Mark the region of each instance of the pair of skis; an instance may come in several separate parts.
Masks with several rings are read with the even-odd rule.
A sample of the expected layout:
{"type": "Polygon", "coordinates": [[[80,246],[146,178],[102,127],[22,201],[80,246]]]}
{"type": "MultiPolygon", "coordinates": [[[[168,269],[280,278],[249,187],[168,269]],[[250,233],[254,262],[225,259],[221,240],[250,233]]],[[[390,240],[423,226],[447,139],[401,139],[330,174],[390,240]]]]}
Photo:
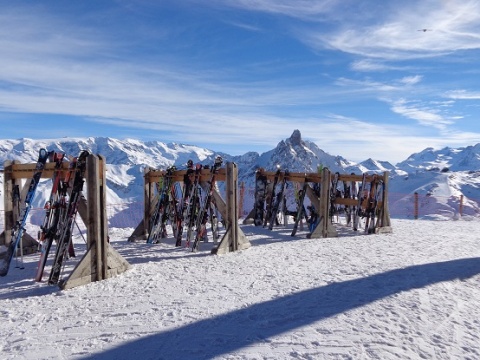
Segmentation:
{"type": "Polygon", "coordinates": [[[188,248],[190,247],[193,234],[193,230],[195,223],[198,212],[199,214],[200,200],[200,196],[201,196],[199,183],[200,179],[201,171],[203,167],[201,164],[197,164],[193,173],[189,176],[193,176],[193,180],[191,180],[190,189],[188,197],[188,204],[186,204],[186,223],[187,227],[186,238],[186,242],[185,247],[188,248]]]}
{"type": "Polygon", "coordinates": [[[28,215],[32,207],[32,203],[44,168],[48,158],[49,154],[45,148],[40,149],[33,177],[31,180],[24,202],[21,212],[18,219],[12,228],[11,237],[11,241],[8,247],[7,252],[3,259],[0,260],[0,276],[7,276],[11,262],[19,245],[24,232],[28,215]]]}
{"type": "MultiPolygon", "coordinates": [[[[284,204],[285,191],[289,174],[289,170],[285,170],[278,192],[276,192],[276,183],[275,183],[272,191],[272,195],[273,205],[271,205],[271,210],[269,222],[269,230],[272,230],[274,225],[278,222],[277,216],[280,210],[281,205],[284,204]]],[[[278,177],[277,180],[278,183],[278,177]]]]}
{"type": "Polygon", "coordinates": [[[208,219],[208,211],[210,211],[210,218],[214,235],[214,239],[216,237],[215,220],[214,222],[212,205],[213,199],[213,192],[215,188],[215,179],[218,169],[222,166],[223,160],[219,155],[215,160],[214,165],[210,169],[210,178],[206,186],[205,193],[205,197],[201,205],[198,213],[196,217],[196,234],[194,242],[192,246],[192,251],[197,251],[199,248],[199,242],[206,237],[206,226],[208,219]]]}
{"type": "Polygon", "coordinates": [[[298,230],[299,225],[303,218],[306,214],[306,210],[304,204],[305,199],[307,191],[307,190],[309,186],[308,181],[303,184],[302,190],[301,188],[298,192],[297,207],[297,212],[295,216],[295,220],[291,234],[291,236],[295,236],[298,230]]]}
{"type": "Polygon", "coordinates": [[[175,221],[177,230],[175,235],[176,239],[175,247],[181,247],[183,234],[184,222],[188,214],[189,206],[189,196],[193,185],[195,174],[194,166],[192,160],[187,161],[187,170],[184,176],[183,183],[183,188],[181,194],[181,199],[177,205],[176,213],[176,217],[175,221]]]}
{"type": "MultiPolygon", "coordinates": [[[[375,233],[375,229],[378,221],[377,212],[377,207],[380,197],[383,197],[384,189],[383,181],[379,180],[377,175],[373,174],[371,181],[367,182],[366,178],[367,174],[363,174],[362,181],[359,189],[358,204],[356,214],[357,226],[358,224],[358,217],[365,218],[365,228],[364,232],[367,234],[375,233]]],[[[354,222],[354,230],[357,230],[358,226],[356,227],[354,222]]]]}
{"type": "Polygon", "coordinates": [[[368,192],[367,200],[365,208],[366,225],[365,226],[365,233],[369,234],[374,233],[378,222],[378,211],[377,207],[380,197],[383,201],[384,187],[383,181],[378,180],[377,175],[373,175],[373,179],[370,183],[370,188],[368,192]]]}
{"type": "Polygon", "coordinates": [[[69,248],[72,246],[71,239],[75,219],[78,209],[78,204],[81,198],[85,180],[84,180],[86,169],[86,162],[89,152],[85,150],[82,150],[77,158],[72,161],[74,165],[73,176],[73,182],[72,189],[69,195],[68,205],[60,213],[57,230],[55,236],[57,243],[56,252],[53,260],[52,269],[48,281],[49,284],[53,285],[58,283],[69,248]]]}
{"type": "MultiPolygon", "coordinates": [[[[364,233],[369,234],[374,233],[378,222],[377,213],[377,207],[379,200],[383,200],[385,188],[382,181],[377,175],[373,175],[371,180],[367,182],[367,174],[364,173],[357,192],[357,185],[354,180],[349,183],[343,182],[344,192],[342,197],[354,199],[357,198],[357,205],[346,207],[345,212],[347,219],[347,225],[352,223],[354,232],[358,230],[360,218],[365,218],[365,228],[364,233]]],[[[291,236],[295,236],[300,222],[305,211],[305,209],[303,205],[307,189],[309,185],[305,182],[303,188],[299,193],[298,200],[297,213],[291,236]]],[[[338,209],[335,209],[335,199],[341,195],[341,191],[338,189],[339,173],[336,173],[332,180],[332,186],[330,194],[330,204],[329,215],[331,220],[338,209]]],[[[314,225],[316,212],[313,207],[310,207],[311,215],[310,222],[314,225]]],[[[315,226],[312,226],[311,232],[315,226]]]]}
{"type": "Polygon", "coordinates": [[[264,228],[268,225],[269,230],[272,230],[274,225],[277,221],[277,216],[282,203],[283,203],[284,196],[288,175],[288,171],[286,170],[280,183],[281,174],[281,170],[277,168],[272,185],[271,191],[268,191],[267,178],[260,173],[264,170],[259,168],[256,178],[255,221],[254,221],[255,225],[258,226],[263,223],[264,228]],[[264,212],[264,202],[267,202],[266,209],[264,212]],[[276,188],[280,181],[279,189],[276,188]]]}
{"type": "Polygon", "coordinates": [[[171,188],[173,183],[172,176],[177,167],[171,165],[166,171],[166,175],[162,179],[159,185],[159,191],[157,203],[153,214],[150,223],[151,228],[148,236],[147,243],[151,244],[159,242],[159,238],[163,238],[166,237],[166,224],[168,217],[168,212],[170,205],[170,194],[172,190],[171,188]]]}
{"type": "Polygon", "coordinates": [[[62,154],[54,152],[52,156],[55,164],[52,188],[49,199],[45,205],[45,216],[39,232],[39,242],[40,257],[35,276],[35,281],[39,282],[42,281],[44,270],[49,253],[57,231],[62,212],[64,212],[66,208],[66,200],[69,178],[71,173],[69,170],[67,177],[63,178],[63,174],[60,172],[65,154],[62,154]]]}
{"type": "Polygon", "coordinates": [[[255,190],[255,207],[254,222],[255,226],[261,226],[264,221],[264,216],[266,216],[265,211],[265,203],[267,188],[267,177],[263,174],[264,168],[260,168],[256,171],[255,190]]]}

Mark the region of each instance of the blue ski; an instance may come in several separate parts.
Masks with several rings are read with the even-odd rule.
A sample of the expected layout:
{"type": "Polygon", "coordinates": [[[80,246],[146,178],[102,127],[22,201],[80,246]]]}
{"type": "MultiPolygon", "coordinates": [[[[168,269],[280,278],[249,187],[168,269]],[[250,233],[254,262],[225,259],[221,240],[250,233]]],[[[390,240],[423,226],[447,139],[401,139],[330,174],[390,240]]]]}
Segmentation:
{"type": "Polygon", "coordinates": [[[7,276],[11,262],[22,237],[24,232],[27,219],[30,210],[32,206],[32,202],[39,182],[49,154],[45,148],[40,148],[39,155],[36,165],[33,177],[31,180],[24,203],[24,206],[18,219],[12,229],[11,241],[6,254],[4,258],[0,260],[0,276],[7,276]]]}

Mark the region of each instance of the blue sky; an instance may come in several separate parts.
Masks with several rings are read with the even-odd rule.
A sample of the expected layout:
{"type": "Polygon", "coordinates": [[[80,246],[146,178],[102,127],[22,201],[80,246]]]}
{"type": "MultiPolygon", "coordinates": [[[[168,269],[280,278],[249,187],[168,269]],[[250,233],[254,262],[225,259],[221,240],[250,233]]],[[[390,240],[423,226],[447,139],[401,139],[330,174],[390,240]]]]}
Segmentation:
{"type": "Polygon", "coordinates": [[[427,147],[441,148],[474,145],[480,141],[480,55],[480,1],[432,0],[413,1],[409,0],[247,0],[23,1],[0,0],[0,109],[1,139],[101,136],[193,144],[236,155],[250,151],[265,152],[299,128],[304,139],[313,141],[326,152],[357,162],[370,157],[395,163],[427,147]]]}

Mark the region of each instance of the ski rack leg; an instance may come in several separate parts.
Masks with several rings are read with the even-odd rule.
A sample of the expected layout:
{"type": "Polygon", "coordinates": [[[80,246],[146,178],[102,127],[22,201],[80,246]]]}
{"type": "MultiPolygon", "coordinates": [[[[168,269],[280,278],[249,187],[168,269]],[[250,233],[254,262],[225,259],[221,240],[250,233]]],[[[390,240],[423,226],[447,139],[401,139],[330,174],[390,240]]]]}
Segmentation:
{"type": "Polygon", "coordinates": [[[238,169],[236,164],[232,162],[227,162],[226,167],[226,193],[227,199],[225,208],[220,205],[223,201],[216,191],[212,192],[219,210],[222,216],[226,220],[227,230],[218,246],[212,249],[212,254],[218,254],[218,255],[239,250],[243,250],[249,248],[251,244],[238,225],[238,193],[237,189],[238,183],[238,169]],[[221,211],[225,209],[225,213],[221,211]]]}
{"type": "Polygon", "coordinates": [[[378,223],[374,233],[380,234],[383,233],[392,233],[391,223],[389,210],[388,203],[388,191],[389,173],[387,170],[383,175],[383,186],[382,201],[379,212],[378,217],[378,223]]]}
{"type": "Polygon", "coordinates": [[[320,220],[315,228],[310,235],[309,238],[316,238],[335,237],[339,236],[335,228],[329,220],[330,191],[331,184],[330,177],[331,179],[331,174],[328,168],[324,168],[322,171],[321,184],[321,188],[318,211],[320,220]]]}
{"type": "Polygon", "coordinates": [[[12,176],[12,166],[14,163],[14,161],[6,160],[4,163],[4,173],[3,171],[4,181],[3,191],[4,197],[4,230],[0,235],[0,243],[8,247],[12,239],[11,234],[11,230],[15,223],[14,214],[13,193],[13,189],[15,185],[15,180],[12,176]]]}
{"type": "Polygon", "coordinates": [[[108,219],[106,213],[106,184],[105,161],[103,157],[97,156],[90,154],[87,159],[87,206],[88,220],[86,221],[87,231],[87,251],[82,258],[76,265],[72,272],[67,279],[60,281],[58,285],[62,289],[68,289],[89,283],[113,277],[122,273],[131,267],[129,263],[109,244],[108,237],[108,219]]]}

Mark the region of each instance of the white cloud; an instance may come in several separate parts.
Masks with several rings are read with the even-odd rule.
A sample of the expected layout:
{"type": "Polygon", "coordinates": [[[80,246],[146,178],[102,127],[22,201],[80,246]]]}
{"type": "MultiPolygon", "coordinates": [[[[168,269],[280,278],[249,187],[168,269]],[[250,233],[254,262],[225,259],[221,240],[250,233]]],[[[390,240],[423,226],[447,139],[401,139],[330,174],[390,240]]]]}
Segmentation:
{"type": "MultiPolygon", "coordinates": [[[[294,18],[313,21],[319,21],[322,14],[331,13],[332,9],[338,7],[338,1],[334,0],[220,0],[215,2],[225,7],[225,5],[233,7],[240,8],[251,11],[264,12],[274,14],[278,14],[294,18]]],[[[209,3],[213,3],[213,0],[209,3]]]]}
{"type": "Polygon", "coordinates": [[[370,72],[383,72],[393,70],[406,70],[406,68],[392,65],[387,62],[370,59],[360,59],[352,62],[350,68],[355,71],[370,72]]]}
{"type": "Polygon", "coordinates": [[[455,123],[450,119],[446,118],[441,115],[438,110],[426,107],[419,107],[419,104],[410,102],[410,103],[404,99],[401,99],[393,102],[391,109],[392,111],[405,117],[416,121],[421,125],[435,128],[439,130],[446,130],[448,125],[455,123]]]}
{"type": "Polygon", "coordinates": [[[407,85],[413,85],[418,83],[422,80],[422,76],[420,75],[416,75],[414,76],[408,76],[401,79],[400,82],[403,83],[407,85]]]}
{"type": "Polygon", "coordinates": [[[457,100],[479,100],[480,98],[480,92],[473,92],[465,90],[453,90],[448,92],[444,95],[448,98],[449,98],[457,100]]]}
{"type": "Polygon", "coordinates": [[[480,1],[452,2],[448,1],[426,0],[421,2],[415,1],[405,1],[400,4],[396,1],[375,2],[371,1],[368,6],[352,6],[351,11],[344,14],[330,31],[310,29],[305,29],[303,33],[304,41],[309,45],[317,49],[329,48],[338,50],[348,53],[360,55],[366,58],[374,58],[390,60],[397,60],[437,56],[446,54],[459,50],[480,49],[480,1]],[[418,30],[427,27],[430,31],[423,32],[418,30]]]}

